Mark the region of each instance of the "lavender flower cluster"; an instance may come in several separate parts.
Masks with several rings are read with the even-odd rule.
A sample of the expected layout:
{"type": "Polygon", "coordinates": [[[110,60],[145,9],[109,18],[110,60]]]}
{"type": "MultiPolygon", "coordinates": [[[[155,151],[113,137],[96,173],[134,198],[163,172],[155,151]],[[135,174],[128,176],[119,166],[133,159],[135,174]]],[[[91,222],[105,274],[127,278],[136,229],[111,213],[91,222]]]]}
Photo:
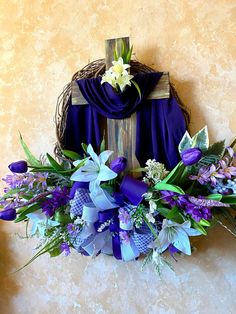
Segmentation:
{"type": "Polygon", "coordinates": [[[66,187],[62,188],[60,187],[56,187],[54,191],[52,192],[51,197],[46,200],[42,205],[42,210],[47,216],[52,217],[57,209],[60,207],[64,206],[68,203],[70,199],[69,196],[69,192],[67,188],[66,187]]]}
{"type": "Polygon", "coordinates": [[[235,160],[235,155],[233,149],[229,147],[228,150],[228,155],[223,157],[216,165],[212,164],[207,167],[201,167],[199,170],[197,175],[190,175],[189,178],[191,180],[196,180],[202,185],[208,184],[214,187],[216,192],[222,192],[222,194],[235,194],[236,190],[235,178],[236,174],[236,167],[234,166],[235,160]],[[225,182],[227,179],[228,186],[224,188],[225,182]]]}
{"type": "Polygon", "coordinates": [[[5,194],[6,193],[11,189],[23,189],[23,188],[28,190],[31,189],[37,189],[46,190],[47,188],[47,183],[48,173],[44,173],[38,172],[35,173],[29,172],[25,173],[18,174],[20,173],[14,173],[10,175],[5,175],[7,176],[1,180],[5,181],[8,186],[4,190],[5,194]]]}
{"type": "Polygon", "coordinates": [[[161,191],[161,196],[164,201],[172,208],[176,206],[181,209],[187,214],[191,216],[194,220],[198,222],[202,219],[210,220],[212,217],[212,215],[210,207],[196,204],[190,201],[190,196],[188,195],[181,195],[177,193],[170,191],[161,191]]]}

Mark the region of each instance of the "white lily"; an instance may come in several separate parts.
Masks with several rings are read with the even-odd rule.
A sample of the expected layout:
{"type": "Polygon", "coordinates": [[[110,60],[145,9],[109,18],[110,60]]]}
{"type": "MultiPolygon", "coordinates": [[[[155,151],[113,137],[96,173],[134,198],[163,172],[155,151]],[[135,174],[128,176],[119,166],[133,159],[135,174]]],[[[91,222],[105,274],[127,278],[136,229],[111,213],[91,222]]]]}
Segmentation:
{"type": "Polygon", "coordinates": [[[105,82],[109,83],[112,87],[116,87],[116,79],[114,74],[109,68],[109,71],[108,69],[102,77],[101,84],[105,83],[105,82]]]}
{"type": "Polygon", "coordinates": [[[49,228],[47,227],[52,227],[60,225],[60,223],[52,220],[47,217],[41,210],[38,210],[34,212],[26,215],[30,220],[32,223],[31,231],[31,235],[39,234],[42,238],[45,234],[45,231],[49,228]]]}
{"type": "MultiPolygon", "coordinates": [[[[92,160],[88,160],[86,161],[84,166],[80,167],[77,171],[75,171],[71,177],[71,181],[89,182],[89,188],[90,192],[91,192],[97,189],[102,181],[107,181],[113,179],[118,175],[108,167],[105,164],[113,152],[108,150],[107,150],[103,152],[98,156],[94,151],[91,144],[89,144],[87,150],[87,152],[90,156],[92,160]]],[[[73,163],[76,166],[82,161],[78,160],[73,163]]]]}
{"type": "Polygon", "coordinates": [[[133,77],[133,75],[132,75],[126,74],[128,75],[124,75],[117,77],[116,82],[116,83],[119,87],[121,91],[122,92],[128,84],[128,86],[131,86],[131,80],[133,77]]]}
{"type": "Polygon", "coordinates": [[[188,236],[196,236],[201,235],[201,233],[195,229],[191,228],[191,224],[189,220],[184,222],[185,223],[179,224],[170,220],[164,219],[162,225],[162,229],[159,234],[157,239],[149,245],[153,248],[158,247],[159,247],[161,252],[165,251],[168,247],[171,243],[172,244],[180,251],[188,255],[191,255],[191,248],[189,238],[188,236]]]}
{"type": "Polygon", "coordinates": [[[122,57],[120,57],[119,56],[118,61],[112,61],[113,66],[110,69],[114,74],[116,77],[117,78],[122,75],[123,76],[129,75],[128,74],[127,69],[131,67],[130,66],[129,64],[124,64],[122,57]]]}

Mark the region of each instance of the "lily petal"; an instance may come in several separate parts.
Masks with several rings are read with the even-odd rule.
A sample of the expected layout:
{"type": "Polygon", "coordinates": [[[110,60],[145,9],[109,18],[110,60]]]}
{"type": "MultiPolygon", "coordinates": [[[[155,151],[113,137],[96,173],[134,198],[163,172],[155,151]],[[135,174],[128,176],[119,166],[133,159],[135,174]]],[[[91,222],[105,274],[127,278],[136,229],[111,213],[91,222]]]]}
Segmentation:
{"type": "Polygon", "coordinates": [[[99,156],[100,163],[101,163],[105,164],[106,162],[113,153],[113,151],[107,150],[105,151],[103,151],[99,156]]]}
{"type": "Polygon", "coordinates": [[[180,251],[188,255],[191,255],[191,249],[190,242],[188,236],[186,232],[180,228],[178,228],[178,236],[173,243],[174,246],[180,251]]]}
{"type": "Polygon", "coordinates": [[[82,172],[80,167],[80,170],[79,168],[76,172],[75,171],[72,175],[70,179],[73,181],[86,182],[88,182],[96,180],[98,173],[93,171],[94,172],[82,172]]]}
{"type": "Polygon", "coordinates": [[[100,166],[100,161],[98,155],[95,153],[91,144],[89,144],[87,148],[87,152],[91,157],[95,163],[99,166],[100,166]]]}
{"type": "Polygon", "coordinates": [[[110,169],[110,168],[103,164],[102,164],[100,168],[100,171],[97,178],[100,181],[107,181],[113,179],[117,176],[117,173],[116,173],[110,169]]]}

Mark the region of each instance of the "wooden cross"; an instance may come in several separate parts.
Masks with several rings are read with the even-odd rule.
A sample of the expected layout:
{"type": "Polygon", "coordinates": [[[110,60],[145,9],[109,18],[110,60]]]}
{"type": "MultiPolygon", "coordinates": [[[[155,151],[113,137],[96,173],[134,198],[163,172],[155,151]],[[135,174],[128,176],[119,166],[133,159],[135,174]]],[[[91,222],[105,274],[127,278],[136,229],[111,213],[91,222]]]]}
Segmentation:
{"type": "MultiPolygon", "coordinates": [[[[114,151],[113,158],[120,156],[125,156],[128,161],[128,169],[133,169],[139,167],[139,164],[137,160],[135,155],[136,137],[136,113],[133,113],[130,118],[119,120],[111,119],[107,119],[107,143],[109,150],[114,151]]],[[[114,50],[116,46],[119,54],[122,48],[121,49],[123,40],[126,44],[127,49],[129,49],[129,37],[125,37],[123,38],[110,39],[105,41],[106,59],[105,58],[106,65],[106,69],[110,68],[114,59],[114,50]]],[[[158,99],[169,98],[170,94],[169,76],[168,72],[164,72],[161,78],[154,89],[147,98],[150,99],[158,99]]],[[[86,105],[87,102],[84,98],[77,84],[74,80],[72,83],[72,105],[86,105]]]]}

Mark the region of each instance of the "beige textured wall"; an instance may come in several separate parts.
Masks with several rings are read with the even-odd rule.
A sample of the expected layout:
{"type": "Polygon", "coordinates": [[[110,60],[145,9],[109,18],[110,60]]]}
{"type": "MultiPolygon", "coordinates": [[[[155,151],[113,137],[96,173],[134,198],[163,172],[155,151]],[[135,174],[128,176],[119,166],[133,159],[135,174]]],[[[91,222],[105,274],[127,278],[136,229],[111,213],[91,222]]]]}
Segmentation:
{"type": "MultiPolygon", "coordinates": [[[[234,138],[236,132],[235,39],[236,1],[232,0],[90,0],[0,0],[0,37],[1,43],[0,98],[0,140],[1,154],[0,173],[2,177],[7,171],[8,162],[24,157],[17,139],[19,129],[35,154],[52,150],[55,137],[53,118],[56,100],[63,87],[70,79],[73,73],[91,61],[104,56],[104,39],[129,35],[131,39],[137,59],[160,70],[170,71],[171,78],[175,83],[179,94],[192,111],[191,131],[195,131],[208,123],[212,140],[227,138],[227,143],[234,138]]],[[[73,313],[151,313],[155,314],[194,313],[235,313],[236,304],[235,299],[236,282],[235,259],[236,243],[235,238],[220,227],[207,238],[203,238],[196,243],[198,250],[190,257],[182,258],[175,266],[176,272],[164,271],[162,282],[157,278],[149,268],[144,272],[140,272],[141,262],[124,263],[116,261],[109,257],[100,256],[95,260],[82,257],[74,253],[68,258],[62,256],[51,261],[48,256],[43,256],[26,269],[14,275],[6,275],[23,264],[32,254],[37,241],[28,241],[20,239],[16,234],[23,234],[25,227],[11,223],[0,223],[0,314],[73,313]]]]}

